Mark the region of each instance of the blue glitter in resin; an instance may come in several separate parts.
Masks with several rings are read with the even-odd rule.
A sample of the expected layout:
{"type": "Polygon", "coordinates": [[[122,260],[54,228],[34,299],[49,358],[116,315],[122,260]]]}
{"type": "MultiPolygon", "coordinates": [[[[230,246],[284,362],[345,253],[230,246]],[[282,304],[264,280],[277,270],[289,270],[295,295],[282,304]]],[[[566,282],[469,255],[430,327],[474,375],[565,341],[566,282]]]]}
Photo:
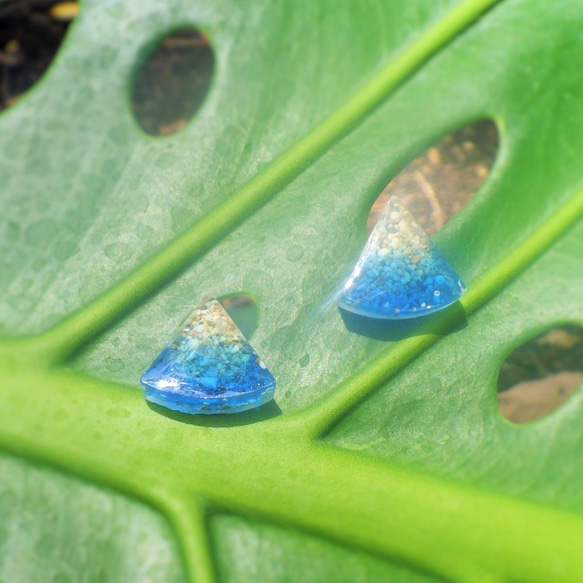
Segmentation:
{"type": "Polygon", "coordinates": [[[193,414],[235,413],[260,406],[272,399],[275,387],[275,379],[251,347],[222,306],[217,300],[212,299],[195,309],[184,324],[176,337],[172,339],[139,380],[144,387],[146,400],[173,410],[193,414]]]}
{"type": "Polygon", "coordinates": [[[340,302],[342,308],[369,317],[387,319],[397,319],[417,317],[446,307],[458,300],[466,291],[466,287],[453,269],[432,243],[425,232],[397,197],[392,197],[388,202],[371,235],[351,275],[344,285],[340,302]]]}

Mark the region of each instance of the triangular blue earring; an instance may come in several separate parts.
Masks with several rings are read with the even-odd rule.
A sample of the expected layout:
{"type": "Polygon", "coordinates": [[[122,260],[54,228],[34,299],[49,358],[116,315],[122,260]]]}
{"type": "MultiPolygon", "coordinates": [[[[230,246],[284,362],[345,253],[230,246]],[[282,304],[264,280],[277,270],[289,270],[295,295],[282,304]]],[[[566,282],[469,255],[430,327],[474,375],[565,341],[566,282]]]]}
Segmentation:
{"type": "Polygon", "coordinates": [[[221,304],[216,299],[210,299],[194,310],[176,335],[161,352],[141,378],[146,400],[173,410],[194,414],[234,413],[260,406],[273,398],[275,386],[275,379],[241,333],[221,304]]]}
{"type": "Polygon", "coordinates": [[[375,318],[396,319],[415,317],[441,309],[453,303],[466,292],[466,287],[453,269],[432,243],[425,232],[397,197],[391,197],[376,225],[352,273],[344,285],[339,306],[355,313],[375,318]]]}

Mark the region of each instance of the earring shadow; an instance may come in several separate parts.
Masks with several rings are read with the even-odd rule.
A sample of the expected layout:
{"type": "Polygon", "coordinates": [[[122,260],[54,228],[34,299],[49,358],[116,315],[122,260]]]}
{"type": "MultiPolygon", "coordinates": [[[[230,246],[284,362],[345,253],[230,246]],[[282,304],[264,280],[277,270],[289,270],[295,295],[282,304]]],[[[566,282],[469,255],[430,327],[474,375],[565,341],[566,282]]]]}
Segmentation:
{"type": "Polygon", "coordinates": [[[339,312],[346,327],[350,332],[372,339],[388,342],[395,342],[406,338],[430,333],[442,335],[446,332],[451,333],[456,332],[466,327],[468,323],[464,309],[458,301],[453,304],[435,313],[422,315],[418,317],[399,320],[378,319],[360,315],[338,307],[339,312]]]}
{"type": "Polygon", "coordinates": [[[153,411],[170,419],[186,424],[207,427],[234,427],[248,425],[256,423],[282,415],[282,411],[275,401],[272,400],[264,405],[244,412],[231,414],[194,415],[171,410],[156,404],[146,401],[147,406],[153,411]]]}

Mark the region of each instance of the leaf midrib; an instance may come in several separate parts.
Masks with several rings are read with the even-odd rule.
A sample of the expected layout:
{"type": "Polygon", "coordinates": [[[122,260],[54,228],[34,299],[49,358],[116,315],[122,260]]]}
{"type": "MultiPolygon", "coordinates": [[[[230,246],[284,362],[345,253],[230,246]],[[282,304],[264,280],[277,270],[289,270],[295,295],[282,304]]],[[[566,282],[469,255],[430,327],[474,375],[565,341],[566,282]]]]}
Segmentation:
{"type": "Polygon", "coordinates": [[[191,506],[198,500],[208,500],[222,510],[285,524],[422,567],[454,581],[490,580],[571,581],[580,579],[582,569],[578,542],[583,536],[583,519],[579,516],[423,475],[388,462],[326,445],[302,434],[300,426],[285,417],[259,424],[208,431],[156,415],[147,409],[138,391],[69,373],[23,372],[8,379],[0,377],[0,383],[13,386],[0,410],[0,448],[20,456],[49,464],[99,485],[116,489],[155,508],[174,524],[184,548],[192,549],[201,537],[200,528],[185,529],[184,512],[193,520],[199,511],[191,506]],[[561,548],[561,570],[557,570],[547,554],[561,548]],[[111,416],[112,409],[130,411],[129,417],[111,416]],[[55,398],[46,403],[41,396],[47,387],[55,398]],[[50,421],[60,415],[62,421],[53,428],[50,421]],[[548,539],[555,541],[549,552],[548,539]],[[438,554],[436,544],[444,549],[438,554]]]}

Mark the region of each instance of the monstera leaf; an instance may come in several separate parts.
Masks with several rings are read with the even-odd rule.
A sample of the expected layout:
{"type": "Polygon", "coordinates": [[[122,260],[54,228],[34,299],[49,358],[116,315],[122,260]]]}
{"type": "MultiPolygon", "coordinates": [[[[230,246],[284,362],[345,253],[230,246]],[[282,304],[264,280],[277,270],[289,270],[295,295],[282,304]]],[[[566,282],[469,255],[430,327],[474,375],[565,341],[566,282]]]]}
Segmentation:
{"type": "Polygon", "coordinates": [[[514,347],[556,322],[583,322],[583,188],[583,80],[581,73],[583,14],[576,0],[426,0],[335,3],[320,1],[87,0],[51,70],[32,92],[0,117],[1,234],[0,353],[0,581],[24,581],[457,581],[582,581],[583,463],[579,454],[583,393],[577,392],[561,409],[539,421],[519,427],[501,418],[496,401],[496,380],[501,362],[514,347]],[[433,238],[469,287],[460,305],[425,323],[387,329],[383,338],[349,329],[336,308],[335,295],[366,241],[366,213],[383,186],[413,156],[445,133],[486,116],[498,123],[502,145],[492,173],[472,202],[433,238]],[[175,415],[145,406],[137,379],[193,306],[205,297],[244,293],[256,298],[260,324],[251,342],[278,379],[277,406],[232,417],[202,418],[175,415]],[[135,123],[128,98],[137,71],[154,46],[170,32],[193,25],[207,31],[215,51],[216,73],[205,105],[181,132],[162,138],[147,137],[135,123]]]}

